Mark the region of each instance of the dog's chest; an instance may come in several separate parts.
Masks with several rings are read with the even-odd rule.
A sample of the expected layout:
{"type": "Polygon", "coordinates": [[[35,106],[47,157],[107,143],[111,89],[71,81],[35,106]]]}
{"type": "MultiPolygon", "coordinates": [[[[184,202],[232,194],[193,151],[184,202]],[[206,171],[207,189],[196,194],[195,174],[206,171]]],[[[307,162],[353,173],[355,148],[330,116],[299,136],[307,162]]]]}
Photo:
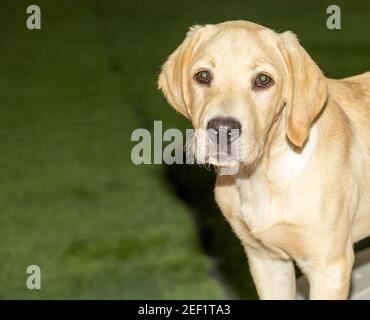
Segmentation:
{"type": "Polygon", "coordinates": [[[300,210],[297,206],[297,203],[306,203],[305,192],[302,188],[303,183],[301,178],[305,171],[309,162],[317,140],[317,128],[313,126],[310,138],[304,150],[298,153],[294,152],[285,144],[278,145],[272,150],[271,156],[275,160],[270,162],[268,166],[261,165],[249,178],[241,177],[236,179],[236,183],[239,193],[241,201],[241,206],[240,211],[241,217],[253,232],[260,232],[280,223],[289,222],[297,218],[292,216],[293,213],[297,214],[300,210]]]}
{"type": "Polygon", "coordinates": [[[241,204],[240,212],[242,220],[245,222],[253,233],[262,231],[275,224],[278,223],[284,219],[284,213],[287,203],[283,204],[282,203],[280,194],[271,189],[268,183],[262,179],[253,179],[245,180],[237,182],[238,189],[240,194],[241,204]]]}
{"type": "MultiPolygon", "coordinates": [[[[237,183],[240,194],[240,217],[248,227],[253,238],[263,245],[265,249],[268,248],[273,254],[283,258],[287,258],[289,254],[296,252],[297,250],[294,240],[297,234],[295,228],[297,216],[292,213],[296,212],[293,199],[292,193],[288,191],[285,192],[273,190],[269,184],[261,179],[255,180],[251,179],[237,183]]],[[[249,245],[254,246],[255,242],[252,241],[249,245]]]]}

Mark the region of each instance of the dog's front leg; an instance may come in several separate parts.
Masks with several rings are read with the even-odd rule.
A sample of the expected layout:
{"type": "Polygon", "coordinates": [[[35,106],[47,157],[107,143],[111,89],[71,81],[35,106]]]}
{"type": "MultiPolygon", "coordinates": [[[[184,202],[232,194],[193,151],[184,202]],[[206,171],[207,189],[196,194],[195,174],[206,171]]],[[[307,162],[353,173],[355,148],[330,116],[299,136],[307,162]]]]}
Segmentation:
{"type": "Polygon", "coordinates": [[[350,285],[350,278],[353,264],[354,256],[353,250],[349,248],[349,252],[335,261],[321,265],[317,265],[309,263],[305,268],[305,272],[308,278],[310,285],[310,300],[316,300],[323,299],[327,300],[332,299],[347,299],[350,285]]]}
{"type": "Polygon", "coordinates": [[[308,279],[310,286],[310,299],[314,300],[329,299],[347,299],[350,285],[350,280],[354,259],[354,253],[351,239],[339,239],[334,238],[326,239],[321,238],[319,244],[312,241],[310,242],[315,250],[309,250],[304,259],[298,257],[294,258],[301,269],[308,279]]]}
{"type": "Polygon", "coordinates": [[[246,248],[250,268],[260,299],[267,300],[292,300],[296,298],[296,293],[295,272],[294,265],[292,260],[285,260],[269,256],[269,254],[252,248],[246,248]]]}

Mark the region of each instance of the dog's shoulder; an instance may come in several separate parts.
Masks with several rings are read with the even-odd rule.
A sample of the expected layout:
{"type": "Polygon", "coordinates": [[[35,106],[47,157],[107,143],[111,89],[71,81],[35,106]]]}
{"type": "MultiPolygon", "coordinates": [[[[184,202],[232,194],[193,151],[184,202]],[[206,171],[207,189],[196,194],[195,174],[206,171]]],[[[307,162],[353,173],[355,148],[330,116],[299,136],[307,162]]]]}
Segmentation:
{"type": "Polygon", "coordinates": [[[349,99],[349,101],[357,100],[360,104],[366,106],[370,109],[370,72],[365,72],[365,73],[353,76],[338,80],[331,80],[329,87],[330,87],[331,91],[336,93],[336,94],[349,99]]]}
{"type": "Polygon", "coordinates": [[[361,123],[365,122],[367,127],[370,120],[370,72],[366,72],[362,74],[338,80],[328,78],[329,100],[334,101],[347,116],[356,124],[362,127],[361,123]]]}

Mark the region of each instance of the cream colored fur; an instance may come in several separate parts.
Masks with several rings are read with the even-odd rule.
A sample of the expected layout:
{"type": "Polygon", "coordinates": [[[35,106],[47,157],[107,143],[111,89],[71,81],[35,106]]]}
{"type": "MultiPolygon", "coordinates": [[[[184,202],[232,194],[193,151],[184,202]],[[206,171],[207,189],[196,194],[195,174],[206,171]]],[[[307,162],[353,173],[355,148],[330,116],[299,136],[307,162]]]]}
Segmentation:
{"type": "MultiPolygon", "coordinates": [[[[263,299],[295,299],[295,278],[293,260],[297,263],[310,281],[310,298],[315,299],[347,299],[354,256],[352,244],[370,235],[370,72],[340,80],[327,79],[291,32],[277,33],[267,28],[245,21],[232,21],[215,25],[195,26],[189,31],[185,40],[163,66],[159,79],[159,85],[171,105],[190,120],[196,129],[205,129],[208,121],[216,116],[228,116],[236,119],[243,125],[240,140],[240,171],[232,176],[218,175],[214,194],[219,207],[244,246],[259,296],[263,299]],[[274,80],[274,86],[257,91],[252,88],[253,77],[260,72],[267,72],[274,80]],[[212,84],[203,87],[194,81],[193,76],[197,71],[205,68],[212,72],[212,84]]],[[[205,143],[196,148],[207,153],[207,147],[205,143]]]]}

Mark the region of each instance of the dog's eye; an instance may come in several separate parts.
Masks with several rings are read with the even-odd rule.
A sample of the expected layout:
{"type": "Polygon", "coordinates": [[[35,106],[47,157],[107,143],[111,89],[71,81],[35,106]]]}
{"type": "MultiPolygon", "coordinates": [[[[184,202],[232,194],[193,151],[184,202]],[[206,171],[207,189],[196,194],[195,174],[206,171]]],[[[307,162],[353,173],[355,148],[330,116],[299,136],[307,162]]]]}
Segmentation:
{"type": "Polygon", "coordinates": [[[211,81],[211,75],[209,71],[206,70],[202,70],[198,72],[194,75],[194,78],[198,83],[203,84],[209,84],[211,81]]]}
{"type": "Polygon", "coordinates": [[[257,88],[266,88],[272,85],[273,83],[273,79],[269,76],[266,74],[262,73],[258,75],[257,75],[256,79],[255,77],[254,86],[257,88]]]}

